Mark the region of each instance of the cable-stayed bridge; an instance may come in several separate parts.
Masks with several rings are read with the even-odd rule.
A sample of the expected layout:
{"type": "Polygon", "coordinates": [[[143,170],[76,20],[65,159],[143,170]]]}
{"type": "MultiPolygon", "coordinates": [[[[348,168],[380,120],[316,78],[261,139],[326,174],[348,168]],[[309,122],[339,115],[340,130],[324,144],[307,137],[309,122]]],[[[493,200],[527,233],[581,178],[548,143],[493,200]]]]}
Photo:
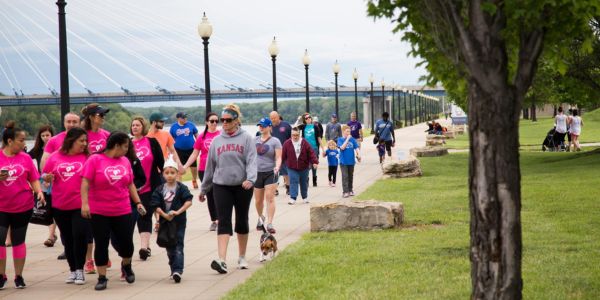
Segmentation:
{"type": "MultiPolygon", "coordinates": [[[[164,16],[161,12],[133,4],[129,1],[106,0],[101,2],[89,0],[69,1],[67,25],[69,64],[69,75],[71,103],[108,102],[161,102],[204,99],[205,93],[201,79],[204,75],[203,63],[201,54],[202,42],[195,32],[196,24],[164,16]]],[[[58,91],[59,79],[58,41],[56,7],[53,1],[35,0],[12,2],[6,3],[0,14],[0,91],[7,96],[0,96],[0,105],[28,105],[57,104],[61,101],[58,91]]],[[[210,74],[212,99],[245,99],[268,98],[272,96],[272,70],[266,50],[244,45],[215,34],[210,40],[210,74]]],[[[299,54],[290,61],[283,53],[277,62],[277,98],[305,98],[304,66],[299,62],[303,49],[297,49],[299,54]]],[[[311,65],[310,82],[310,97],[335,97],[332,78],[329,64],[315,59],[311,65]]],[[[339,96],[354,96],[354,85],[350,75],[353,63],[342,59],[343,70],[340,74],[339,96]]],[[[358,96],[367,98],[370,94],[370,87],[364,87],[368,74],[362,73],[358,96]]],[[[423,89],[410,86],[432,96],[440,96],[444,94],[442,89],[423,89]]],[[[381,86],[375,83],[374,96],[381,96],[381,86]]],[[[391,95],[391,86],[385,88],[386,96],[391,95]]]]}

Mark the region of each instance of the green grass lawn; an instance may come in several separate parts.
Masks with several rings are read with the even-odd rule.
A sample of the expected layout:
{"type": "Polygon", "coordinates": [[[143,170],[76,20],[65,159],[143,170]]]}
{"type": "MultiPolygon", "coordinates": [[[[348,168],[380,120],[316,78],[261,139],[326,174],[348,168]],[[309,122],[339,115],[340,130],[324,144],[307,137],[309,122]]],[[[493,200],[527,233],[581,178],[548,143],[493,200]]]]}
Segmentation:
{"type": "MultiPolygon", "coordinates": [[[[467,175],[468,153],[456,153],[445,157],[420,159],[424,174],[421,178],[380,180],[357,198],[404,202],[405,211],[405,229],[364,232],[311,233],[303,236],[301,240],[285,249],[274,260],[258,271],[245,283],[228,294],[227,299],[465,299],[470,296],[469,219],[467,192],[467,175]]],[[[522,203],[524,299],[597,299],[600,294],[600,202],[597,197],[600,154],[596,152],[554,153],[522,152],[522,203]]]]}
{"type": "MultiPolygon", "coordinates": [[[[554,118],[538,118],[538,122],[533,122],[529,120],[521,120],[519,131],[519,138],[521,146],[525,149],[541,150],[541,145],[547,133],[553,126],[554,122],[554,118]]],[[[580,138],[581,143],[587,143],[600,142],[600,109],[598,109],[587,113],[582,117],[583,119],[584,125],[582,129],[582,134],[580,138]]],[[[469,146],[468,135],[459,135],[456,139],[447,140],[447,147],[454,149],[468,149],[469,146]]]]}

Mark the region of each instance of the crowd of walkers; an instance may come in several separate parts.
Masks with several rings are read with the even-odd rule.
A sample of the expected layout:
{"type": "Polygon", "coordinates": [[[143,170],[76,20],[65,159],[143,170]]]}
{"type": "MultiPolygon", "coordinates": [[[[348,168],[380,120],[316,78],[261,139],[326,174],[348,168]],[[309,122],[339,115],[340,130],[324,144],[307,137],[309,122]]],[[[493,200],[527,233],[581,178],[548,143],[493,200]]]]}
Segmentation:
{"type": "MultiPolygon", "coordinates": [[[[329,186],[335,188],[338,166],[342,176],[342,197],[354,197],[353,182],[355,164],[361,161],[360,150],[363,137],[362,126],[353,111],[347,124],[338,124],[338,116],[333,114],[325,128],[308,113],[302,114],[294,125],[288,123],[275,111],[257,121],[258,134],[254,137],[242,128],[243,115],[236,104],[226,105],[221,112],[206,115],[204,131],[198,131],[183,112],[176,114],[177,120],[168,131],[163,130],[167,119],[161,113],[152,113],[148,121],[142,117],[133,117],[128,133],[116,131],[111,133],[102,128],[110,110],[94,103],[84,107],[80,114],[70,113],[63,118],[65,131],[55,135],[52,126],[44,126],[39,129],[33,149],[28,153],[24,153],[26,132],[9,123],[2,133],[2,148],[0,158],[0,290],[6,286],[6,246],[12,246],[15,269],[14,280],[16,288],[26,287],[23,272],[26,255],[25,239],[29,222],[36,205],[50,206],[53,220],[59,230],[69,271],[65,283],[83,285],[87,274],[98,273],[95,290],[104,290],[108,287],[107,270],[112,264],[109,258],[110,244],[120,256],[121,279],[130,284],[136,281],[131,262],[134,254],[134,231],[137,224],[140,242],[138,254],[142,261],[151,257],[152,216],[156,217],[159,245],[166,248],[169,261],[171,278],[176,284],[182,280],[184,261],[184,243],[186,224],[186,211],[192,204],[192,195],[188,187],[180,182],[187,169],[192,169],[192,188],[199,189],[199,202],[206,201],[211,221],[208,229],[217,233],[217,259],[211,262],[211,268],[222,274],[228,272],[226,261],[229,239],[236,232],[238,247],[238,269],[249,268],[245,256],[250,229],[248,217],[253,196],[258,217],[256,228],[275,234],[275,215],[279,181],[282,176],[288,204],[295,205],[299,193],[304,203],[309,203],[308,193],[311,171],[313,186],[317,186],[317,170],[320,154],[327,158],[329,186]]],[[[385,117],[377,122],[380,137],[389,152],[394,143],[393,133],[385,117]]],[[[52,224],[45,245],[51,247],[59,239],[52,224]]]]}

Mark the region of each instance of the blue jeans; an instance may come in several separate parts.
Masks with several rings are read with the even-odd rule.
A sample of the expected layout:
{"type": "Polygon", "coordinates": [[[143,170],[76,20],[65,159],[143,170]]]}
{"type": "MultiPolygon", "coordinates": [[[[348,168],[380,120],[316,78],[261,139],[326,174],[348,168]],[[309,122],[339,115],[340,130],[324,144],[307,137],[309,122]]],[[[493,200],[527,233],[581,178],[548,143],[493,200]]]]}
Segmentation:
{"type": "Polygon", "coordinates": [[[167,254],[169,260],[169,264],[171,271],[171,275],[175,272],[182,274],[184,265],[184,241],[186,226],[186,222],[177,222],[177,243],[175,247],[170,248],[166,248],[167,254]]]}
{"type": "Polygon", "coordinates": [[[300,192],[303,199],[307,199],[308,183],[308,179],[309,169],[303,170],[295,170],[288,167],[288,173],[290,181],[290,197],[296,201],[298,194],[298,183],[300,186],[300,192]]]}

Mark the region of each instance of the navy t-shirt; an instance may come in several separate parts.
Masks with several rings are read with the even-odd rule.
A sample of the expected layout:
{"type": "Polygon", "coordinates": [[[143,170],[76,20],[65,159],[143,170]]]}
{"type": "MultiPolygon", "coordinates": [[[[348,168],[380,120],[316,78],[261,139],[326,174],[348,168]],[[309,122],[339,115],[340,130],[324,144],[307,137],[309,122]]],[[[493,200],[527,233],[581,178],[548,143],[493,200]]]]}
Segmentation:
{"type": "Polygon", "coordinates": [[[271,135],[279,140],[282,145],[287,140],[291,138],[291,126],[288,122],[282,121],[277,126],[273,124],[272,126],[272,130],[271,135]]]}
{"type": "Polygon", "coordinates": [[[196,126],[190,122],[186,122],[183,126],[176,122],[170,127],[170,135],[174,138],[175,142],[174,148],[182,150],[189,150],[193,149],[193,146],[195,142],[195,137],[198,133],[196,126]]]}
{"type": "Polygon", "coordinates": [[[340,147],[340,154],[339,156],[341,165],[355,165],[356,163],[354,150],[359,147],[358,142],[352,137],[350,138],[348,143],[345,149],[343,150],[342,151],[341,147],[344,143],[346,138],[342,137],[338,138],[337,143],[338,147],[340,147]]]}
{"type": "Polygon", "coordinates": [[[361,123],[357,120],[355,121],[348,121],[347,125],[350,127],[351,132],[351,136],[355,138],[355,139],[359,139],[360,137],[360,129],[362,129],[362,127],[361,123]]]}

